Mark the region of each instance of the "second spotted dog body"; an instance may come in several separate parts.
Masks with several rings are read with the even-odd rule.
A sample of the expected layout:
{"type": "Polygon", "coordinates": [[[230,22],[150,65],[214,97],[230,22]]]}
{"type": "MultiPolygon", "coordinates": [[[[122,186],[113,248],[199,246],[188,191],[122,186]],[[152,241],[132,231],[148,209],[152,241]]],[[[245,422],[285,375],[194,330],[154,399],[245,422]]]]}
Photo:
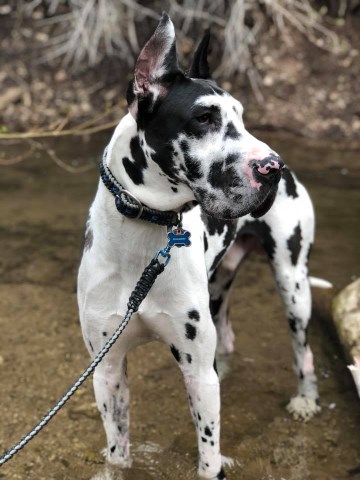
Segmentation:
{"type": "MultiPolygon", "coordinates": [[[[97,404],[102,416],[108,443],[106,456],[109,462],[124,466],[130,463],[129,440],[129,394],[126,369],[126,355],[132,348],[152,340],[159,340],[167,344],[182,370],[197,434],[199,453],[199,475],[204,478],[223,479],[219,441],[220,425],[219,381],[214,365],[218,329],[220,350],[231,351],[231,329],[224,312],[228,298],[219,291],[228,289],[243,254],[242,231],[251,226],[267,225],[276,246],[269,251],[278,279],[291,322],[300,382],[300,393],[312,407],[316,396],[311,353],[306,341],[305,330],[309,315],[306,307],[297,311],[292,300],[293,289],[297,297],[307,291],[306,244],[312,241],[312,226],[301,223],[298,230],[286,219],[283,233],[275,229],[290,183],[299,189],[304,203],[308,201],[300,184],[296,184],[291,174],[281,181],[278,196],[277,190],[283,164],[279,156],[265,144],[248,133],[243,125],[241,104],[209,79],[205,56],[207,44],[206,36],[195,55],[195,60],[188,76],[184,75],[177,66],[174,29],[170,20],[165,14],[154,34],[140,54],[135,69],[135,78],[128,91],[129,114],[120,121],[107,149],[106,162],[114,175],[133,196],[152,209],[183,211],[183,227],[191,232],[191,248],[173,249],[171,263],[160,276],[124,332],[94,372],[94,387],[97,404]],[[289,260],[281,265],[281,237],[285,242],[289,260]],[[253,219],[267,213],[260,221],[253,219]],[[209,305],[213,308],[215,327],[209,305]],[[268,211],[275,199],[274,209],[268,211]]],[[[79,272],[78,299],[83,336],[90,354],[94,356],[122,320],[129,296],[144,268],[159,248],[163,247],[167,237],[166,227],[121,216],[114,205],[114,198],[101,181],[87,223],[85,248],[79,272]]],[[[300,414],[304,408],[295,402],[292,409],[300,414]]]]}

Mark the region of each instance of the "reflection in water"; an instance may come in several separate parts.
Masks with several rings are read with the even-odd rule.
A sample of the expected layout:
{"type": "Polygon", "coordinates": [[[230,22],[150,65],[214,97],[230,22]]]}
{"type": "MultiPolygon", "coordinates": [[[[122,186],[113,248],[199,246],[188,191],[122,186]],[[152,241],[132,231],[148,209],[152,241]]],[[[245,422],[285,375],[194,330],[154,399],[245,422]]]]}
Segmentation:
{"type": "Polygon", "coordinates": [[[100,471],[93,476],[92,475],[91,480],[124,480],[123,472],[118,468],[113,467],[109,465],[105,465],[105,467],[102,467],[101,471],[100,471]]]}
{"type": "Polygon", "coordinates": [[[170,478],[180,478],[184,480],[194,480],[198,478],[196,472],[193,461],[189,457],[189,455],[182,456],[179,452],[163,448],[158,444],[151,442],[144,442],[146,443],[132,445],[132,457],[133,461],[131,469],[123,469],[107,464],[100,469],[95,475],[91,477],[91,480],[149,480],[153,479],[160,480],[167,480],[170,478]]]}
{"type": "MultiPolygon", "coordinates": [[[[158,444],[151,442],[146,442],[142,444],[132,446],[132,451],[133,463],[131,469],[124,469],[106,464],[89,480],[148,480],[152,479],[161,480],[168,480],[171,478],[181,478],[181,480],[193,480],[198,479],[193,461],[188,454],[182,455],[178,452],[163,448],[158,444]]],[[[222,456],[223,464],[228,471],[235,466],[241,467],[240,462],[236,461],[229,457],[222,456]]]]}

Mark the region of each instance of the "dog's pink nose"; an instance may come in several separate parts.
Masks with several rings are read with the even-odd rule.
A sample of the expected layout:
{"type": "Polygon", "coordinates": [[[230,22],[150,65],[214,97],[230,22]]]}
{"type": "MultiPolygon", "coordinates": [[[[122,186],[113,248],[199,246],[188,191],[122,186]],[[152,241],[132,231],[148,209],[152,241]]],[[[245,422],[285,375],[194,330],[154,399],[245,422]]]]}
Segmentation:
{"type": "Polygon", "coordinates": [[[257,172],[262,175],[269,175],[277,173],[283,168],[284,168],[284,163],[280,157],[274,155],[270,155],[264,159],[255,161],[254,166],[257,172]]]}

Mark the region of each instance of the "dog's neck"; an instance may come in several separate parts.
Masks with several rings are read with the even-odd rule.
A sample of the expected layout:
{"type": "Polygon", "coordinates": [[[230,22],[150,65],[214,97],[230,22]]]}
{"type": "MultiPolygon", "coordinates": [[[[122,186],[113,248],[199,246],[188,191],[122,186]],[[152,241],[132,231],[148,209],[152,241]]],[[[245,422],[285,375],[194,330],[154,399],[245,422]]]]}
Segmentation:
{"type": "Polygon", "coordinates": [[[179,210],[187,203],[195,200],[192,190],[183,183],[176,183],[165,174],[161,169],[158,164],[154,162],[151,156],[152,150],[146,143],[145,137],[143,133],[138,131],[137,124],[131,114],[127,114],[120,122],[115,131],[109,145],[106,162],[113,174],[121,185],[144,204],[151,208],[163,211],[166,210],[179,210]],[[131,143],[135,138],[142,158],[134,159],[132,155],[131,143]]]}

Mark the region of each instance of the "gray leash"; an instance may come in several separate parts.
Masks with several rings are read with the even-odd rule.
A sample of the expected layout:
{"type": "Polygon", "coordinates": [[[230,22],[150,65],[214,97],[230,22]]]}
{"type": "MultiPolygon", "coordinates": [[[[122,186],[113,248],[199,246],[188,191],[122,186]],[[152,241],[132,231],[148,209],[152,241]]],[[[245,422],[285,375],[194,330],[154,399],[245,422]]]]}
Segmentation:
{"type": "Polygon", "coordinates": [[[40,421],[28,434],[23,437],[10,449],[5,454],[0,457],[0,467],[8,461],[41,431],[92,373],[125,329],[130,320],[132,315],[136,312],[152,286],[159,274],[163,272],[170,259],[170,247],[168,246],[164,249],[159,251],[145,269],[140,278],[136,286],[131,294],[127,305],[128,309],[124,318],[113,334],[80,377],[70,388],[57,403],[40,421]],[[159,262],[158,257],[161,256],[166,260],[162,263],[159,262]]]}

